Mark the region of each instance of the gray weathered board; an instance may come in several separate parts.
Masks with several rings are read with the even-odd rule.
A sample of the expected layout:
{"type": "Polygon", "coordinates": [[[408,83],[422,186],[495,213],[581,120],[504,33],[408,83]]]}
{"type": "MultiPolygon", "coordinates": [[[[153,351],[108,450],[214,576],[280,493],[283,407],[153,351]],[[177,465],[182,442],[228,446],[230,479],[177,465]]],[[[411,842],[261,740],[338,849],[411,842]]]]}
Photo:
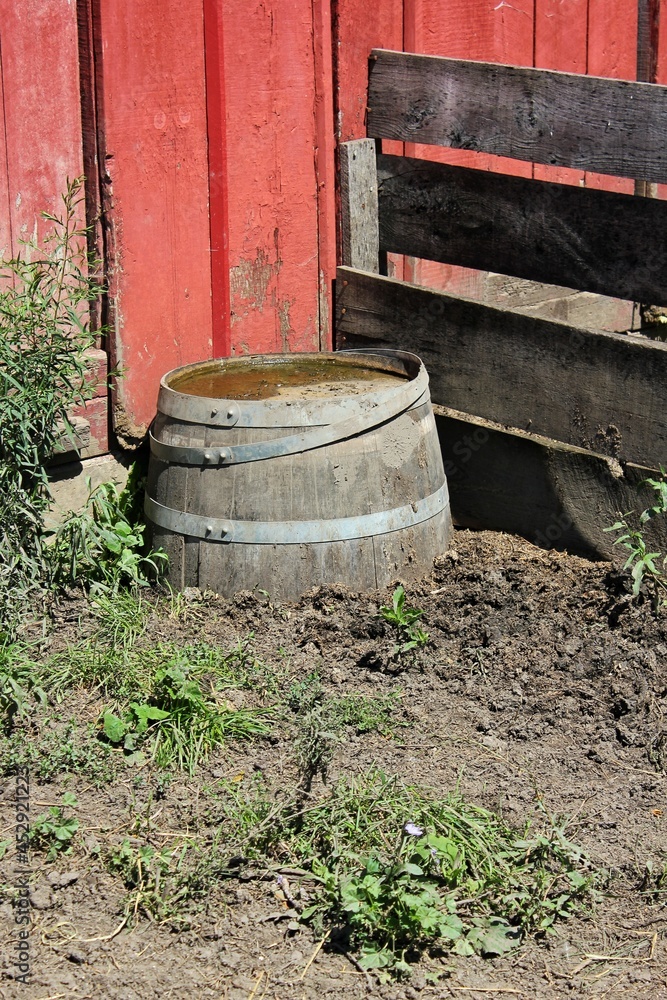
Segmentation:
{"type": "MultiPolygon", "coordinates": [[[[642,509],[653,502],[654,496],[650,488],[641,485],[652,471],[630,463],[620,464],[610,458],[527,432],[500,427],[476,417],[440,406],[435,406],[435,415],[449,487],[453,520],[460,526],[504,531],[523,536],[540,547],[565,549],[587,557],[608,558],[621,556],[626,550],[613,544],[618,535],[604,530],[615,522],[619,513],[642,509]]],[[[645,532],[648,544],[656,551],[667,551],[667,526],[662,519],[657,518],[648,524],[645,532]]]]}
{"type": "Polygon", "coordinates": [[[522,160],[653,181],[667,181],[667,87],[527,68],[375,50],[370,60],[367,132],[370,137],[480,151],[522,160]]]}
{"type": "Polygon", "coordinates": [[[375,143],[371,140],[359,140],[340,144],[341,225],[343,259],[350,266],[363,270],[378,272],[379,266],[378,198],[375,143]]]}
{"type": "Polygon", "coordinates": [[[520,277],[658,305],[667,305],[667,202],[611,192],[545,182],[396,156],[379,156],[377,165],[380,246],[382,250],[520,277]]]}
{"type": "Polygon", "coordinates": [[[454,517],[458,524],[516,532],[540,544],[603,557],[612,555],[613,537],[603,531],[620,511],[629,511],[641,503],[635,488],[667,455],[667,346],[638,338],[600,333],[538,319],[347,268],[338,269],[337,347],[342,349],[372,347],[410,348],[422,357],[429,370],[434,403],[454,517]]]}
{"type": "Polygon", "coordinates": [[[592,331],[540,319],[349,268],[338,269],[337,311],[338,347],[385,347],[415,351],[424,361],[430,374],[433,401],[501,424],[525,430],[653,468],[667,456],[667,345],[639,337],[592,331]]]}

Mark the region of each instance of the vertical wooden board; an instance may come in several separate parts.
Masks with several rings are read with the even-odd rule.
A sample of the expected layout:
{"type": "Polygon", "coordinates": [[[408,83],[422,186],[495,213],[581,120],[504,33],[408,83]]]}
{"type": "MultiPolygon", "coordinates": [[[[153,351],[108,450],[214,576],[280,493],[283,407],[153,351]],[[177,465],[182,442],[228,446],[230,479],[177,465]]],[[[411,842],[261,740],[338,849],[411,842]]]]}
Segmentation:
{"type": "MultiPolygon", "coordinates": [[[[479,60],[530,66],[533,62],[533,42],[534,0],[514,0],[510,3],[497,0],[448,0],[446,5],[440,0],[404,0],[406,49],[420,54],[479,60]]],[[[428,286],[482,297],[485,281],[485,274],[424,260],[406,258],[405,280],[428,286]]],[[[432,146],[406,144],[405,155],[483,169],[496,170],[529,177],[533,166],[529,163],[462,150],[442,149],[432,146]]]]}
{"type": "MultiPolygon", "coordinates": [[[[368,58],[372,48],[381,47],[397,50],[404,50],[403,19],[403,0],[378,0],[373,10],[373,16],[369,17],[368,4],[363,0],[337,0],[333,22],[333,48],[335,127],[336,138],[339,143],[366,137],[366,111],[368,95],[368,58]]],[[[403,256],[389,255],[387,262],[388,273],[399,280],[405,277],[403,256]]],[[[383,152],[400,155],[404,152],[403,142],[382,142],[383,152]]],[[[342,235],[339,229],[338,237],[339,251],[337,259],[341,260],[342,235]]]]}
{"type": "Polygon", "coordinates": [[[318,259],[318,345],[321,350],[331,350],[333,346],[333,300],[337,253],[336,187],[334,105],[332,0],[312,0],[314,77],[314,141],[317,214],[318,259]]]}
{"type": "Polygon", "coordinates": [[[164,373],[177,366],[211,356],[212,342],[204,44],[202,0],[150,0],[131,6],[119,6],[111,0],[99,0],[101,50],[98,54],[101,93],[98,106],[104,168],[103,185],[106,216],[113,361],[124,369],[114,397],[114,426],[121,443],[133,444],[142,438],[154,414],[159,380],[164,373]]]}
{"type": "MultiPolygon", "coordinates": [[[[83,174],[76,4],[53,0],[0,0],[0,31],[6,159],[2,169],[6,170],[13,255],[20,249],[19,241],[35,235],[40,237],[52,227],[40,218],[41,211],[59,212],[62,207],[60,196],[65,190],[67,178],[73,179],[83,174]]],[[[0,197],[4,186],[0,181],[0,197]]]]}
{"type": "MultiPolygon", "coordinates": [[[[538,68],[585,74],[587,70],[587,38],[588,0],[535,0],[534,66],[538,68]]],[[[535,164],[533,176],[537,179],[560,183],[581,184],[584,179],[584,172],[535,164]]]]}
{"type": "Polygon", "coordinates": [[[229,211],[231,327],[231,354],[312,350],[319,348],[319,263],[315,109],[315,69],[312,3],[308,0],[279,4],[223,0],[225,45],[229,211]]]}
{"type": "Polygon", "coordinates": [[[203,0],[206,85],[208,154],[210,246],[211,260],[212,338],[212,352],[215,357],[229,356],[231,348],[229,287],[229,261],[228,218],[229,214],[226,127],[226,90],[224,52],[224,29],[221,5],[217,0],[203,0]]]}
{"type": "MultiPolygon", "coordinates": [[[[370,17],[367,0],[338,0],[333,26],[334,32],[334,64],[336,120],[336,135],[339,143],[366,137],[365,121],[368,87],[368,58],[372,49],[379,47],[403,51],[403,0],[377,0],[370,17]]],[[[402,144],[395,143],[383,150],[398,155],[402,152],[402,144]]]]}
{"type": "MultiPolygon", "coordinates": [[[[588,22],[588,75],[630,80],[636,80],[638,13],[637,0],[588,0],[589,5],[588,22]]],[[[633,193],[634,185],[633,180],[586,173],[585,186],[628,193],[633,193]]]]}
{"type": "Polygon", "coordinates": [[[378,198],[376,160],[376,145],[373,139],[352,140],[340,146],[340,183],[342,247],[341,257],[343,264],[363,270],[379,272],[378,198]]]}

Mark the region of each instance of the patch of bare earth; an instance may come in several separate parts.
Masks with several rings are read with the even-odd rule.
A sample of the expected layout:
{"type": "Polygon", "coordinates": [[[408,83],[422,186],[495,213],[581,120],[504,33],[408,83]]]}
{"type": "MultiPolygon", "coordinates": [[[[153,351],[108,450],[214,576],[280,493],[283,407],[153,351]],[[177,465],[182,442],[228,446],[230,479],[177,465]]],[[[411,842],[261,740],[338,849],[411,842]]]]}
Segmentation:
{"type": "MultiPolygon", "coordinates": [[[[31,983],[16,982],[11,947],[16,930],[10,901],[2,903],[3,948],[0,996],[7,998],[74,998],[275,1000],[441,997],[487,1000],[510,997],[544,1000],[578,996],[667,1000],[667,894],[655,891],[655,875],[667,863],[667,615],[654,619],[648,605],[631,605],[609,566],[536,549],[522,540],[497,534],[459,531],[453,553],[438,562],[432,578],[408,589],[409,604],[422,608],[430,642],[416,663],[400,670],[388,660],[392,637],[377,615],[391,591],[363,596],[334,587],[309,595],[296,605],[272,606],[262,595],[193,600],[177,618],[158,608],[151,621],[151,640],[206,641],[228,647],[253,632],[253,650],[267,664],[286,664],[298,677],[319,669],[326,690],[372,694],[401,690],[401,727],[391,736],[353,734],[338,746],[328,780],[360,773],[376,763],[385,772],[443,793],[457,786],[468,800],[494,810],[517,826],[547,810],[554,817],[568,817],[567,834],[614,875],[609,893],[590,914],[559,923],[555,933],[499,959],[424,957],[408,982],[381,984],[284,916],[289,904],[276,893],[275,877],[229,878],[189,914],[188,930],[141,918],[124,922],[125,887],[100,861],[97,848],[129,836],[148,837],[159,848],[184,831],[197,838],[210,830],[216,786],[225,779],[247,780],[258,772],[289,790],[296,778],[292,740],[278,730],[268,739],[226,747],[191,779],[180,775],[164,788],[155,769],[120,768],[118,780],[98,788],[79,775],[31,786],[33,816],[58,800],[65,785],[78,796],[80,828],[72,854],[46,865],[43,855],[32,854],[31,983]],[[442,970],[439,983],[428,982],[425,973],[442,970]]],[[[89,722],[101,708],[93,692],[77,692],[62,708],[89,722]]],[[[2,838],[12,837],[15,781],[7,777],[2,784],[2,838]]],[[[53,635],[62,644],[77,616],[70,606],[53,635]]],[[[3,861],[2,884],[12,885],[14,858],[10,849],[3,861]]]]}

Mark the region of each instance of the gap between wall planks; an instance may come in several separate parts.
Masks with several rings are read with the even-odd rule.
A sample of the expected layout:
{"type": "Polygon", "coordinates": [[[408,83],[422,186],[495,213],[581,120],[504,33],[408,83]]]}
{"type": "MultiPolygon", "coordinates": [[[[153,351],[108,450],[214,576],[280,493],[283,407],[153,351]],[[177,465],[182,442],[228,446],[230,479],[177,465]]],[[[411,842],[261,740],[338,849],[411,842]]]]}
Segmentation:
{"type": "Polygon", "coordinates": [[[667,345],[617,334],[593,332],[487,305],[348,268],[339,268],[338,317],[339,347],[385,347],[409,350],[421,356],[430,374],[432,401],[505,425],[522,429],[596,452],[608,449],[618,459],[657,469],[667,450],[667,428],[663,417],[667,409],[667,345]]]}

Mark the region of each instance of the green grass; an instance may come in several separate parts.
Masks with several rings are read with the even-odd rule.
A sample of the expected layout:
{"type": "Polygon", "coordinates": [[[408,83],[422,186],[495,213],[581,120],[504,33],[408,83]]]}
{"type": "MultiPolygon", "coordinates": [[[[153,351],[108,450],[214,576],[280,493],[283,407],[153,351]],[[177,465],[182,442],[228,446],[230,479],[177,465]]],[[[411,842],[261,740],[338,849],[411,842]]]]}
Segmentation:
{"type": "Polygon", "coordinates": [[[513,830],[494,814],[468,803],[455,792],[442,799],[373,770],[351,782],[346,779],[338,783],[323,802],[304,808],[293,801],[271,801],[259,782],[246,789],[228,785],[222,805],[221,832],[231,850],[242,848],[245,861],[305,869],[311,896],[301,918],[314,925],[318,934],[328,932],[342,940],[344,946],[358,950],[363,966],[402,969],[407,956],[417,954],[434,941],[461,954],[498,954],[517,946],[528,932],[546,932],[557,919],[565,917],[587,905],[602,877],[557,826],[546,822],[542,831],[513,830]],[[406,824],[411,824],[416,836],[406,834],[406,824]]]}
{"type": "Polygon", "coordinates": [[[128,891],[126,913],[143,911],[155,918],[188,922],[193,911],[230,878],[266,879],[270,872],[301,920],[336,948],[353,953],[362,967],[395,975],[409,972],[411,962],[434,947],[444,953],[495,955],[513,950],[530,934],[548,933],[554,923],[590,906],[607,876],[593,867],[581,850],[545,815],[541,829],[512,829],[495,815],[464,800],[457,792],[441,798],[374,769],[353,779],[340,780],[318,801],[305,805],[296,792],[269,788],[260,775],[247,780],[221,782],[207,790],[209,842],[184,839],[158,854],[152,845],[124,842],[107,857],[111,869],[122,874],[128,891]]]}
{"type": "MultiPolygon", "coordinates": [[[[250,636],[229,650],[202,642],[182,646],[168,642],[156,644],[147,643],[147,619],[152,609],[138,599],[121,599],[113,610],[105,599],[92,605],[94,625],[99,617],[101,628],[91,637],[41,659],[33,648],[15,644],[0,653],[0,706],[3,710],[3,739],[0,743],[0,760],[7,769],[29,757],[34,763],[47,737],[22,742],[15,728],[20,719],[22,732],[30,719],[36,720],[45,701],[59,702],[77,689],[93,690],[106,704],[96,731],[109,744],[137,760],[150,758],[159,766],[193,771],[216,748],[231,740],[250,739],[268,734],[271,709],[264,703],[278,687],[277,676],[253,655],[250,636]],[[252,690],[259,707],[236,707],[228,697],[236,689],[252,690]]],[[[74,770],[96,770],[88,747],[81,751],[82,737],[72,731],[53,757],[65,768],[68,760],[74,770]]],[[[39,763],[40,773],[56,774],[54,766],[39,763]]]]}
{"type": "Polygon", "coordinates": [[[34,726],[27,730],[21,727],[16,729],[7,736],[0,736],[0,773],[5,775],[15,773],[16,767],[28,767],[32,776],[40,781],[51,781],[61,773],[84,774],[98,787],[114,780],[118,772],[117,762],[111,748],[100,741],[97,727],[90,724],[82,725],[71,720],[64,724],[51,727],[50,720],[47,715],[42,721],[46,724],[35,730],[34,726]]]}

